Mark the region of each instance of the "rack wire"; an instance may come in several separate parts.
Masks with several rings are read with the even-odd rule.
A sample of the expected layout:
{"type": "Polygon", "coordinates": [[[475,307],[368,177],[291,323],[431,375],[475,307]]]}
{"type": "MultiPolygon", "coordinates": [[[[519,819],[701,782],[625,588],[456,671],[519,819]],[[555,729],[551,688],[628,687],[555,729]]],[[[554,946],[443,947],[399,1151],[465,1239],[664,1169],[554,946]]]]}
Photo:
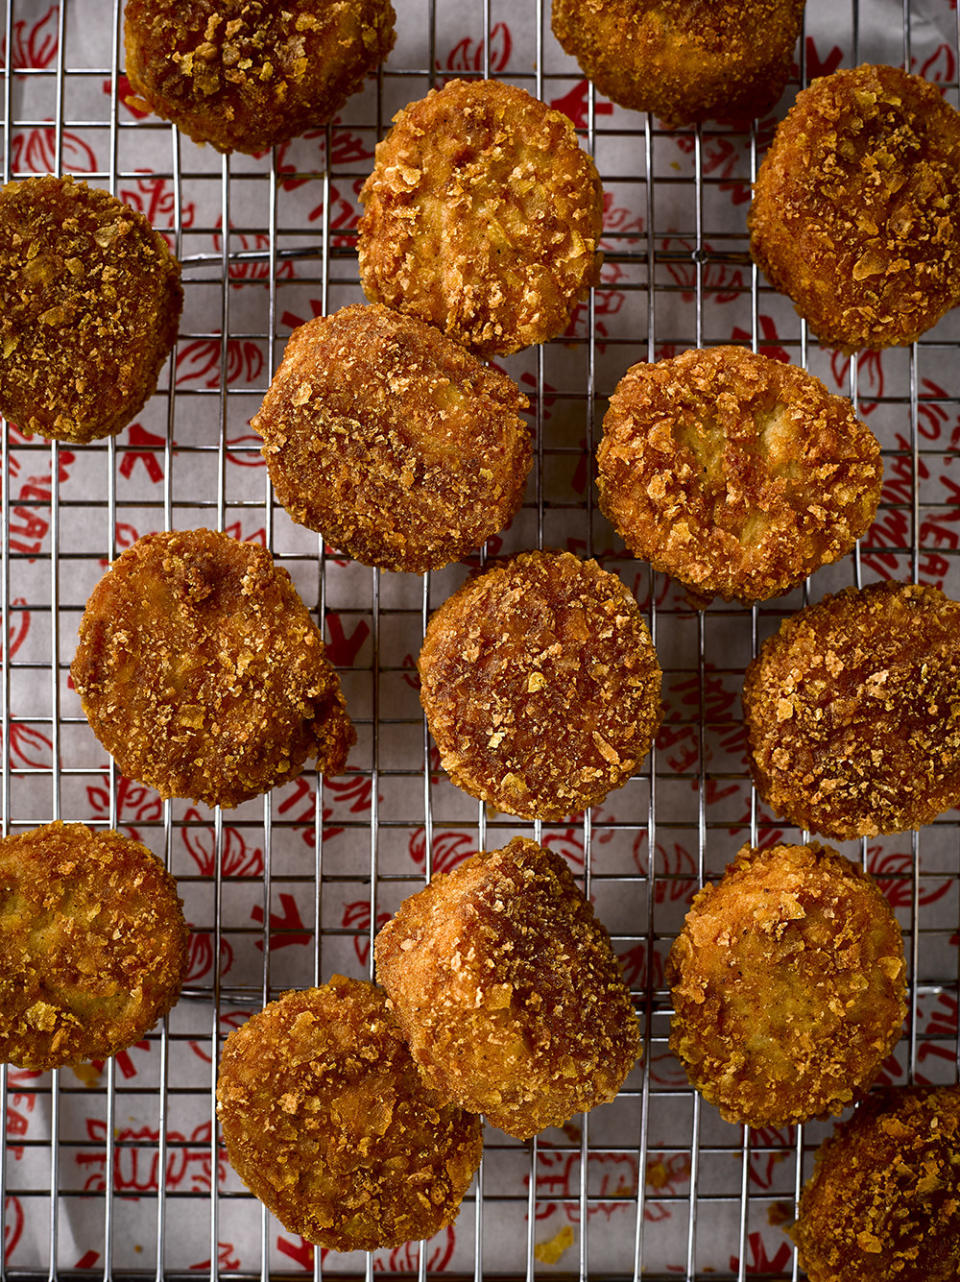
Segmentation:
{"type": "MultiPolygon", "coordinates": [[[[155,118],[136,120],[122,105],[120,0],[106,17],[96,0],[5,0],[4,17],[3,180],[41,168],[68,171],[147,203],[183,263],[187,301],[177,353],[137,432],[76,450],[4,431],[2,446],[2,833],[63,817],[135,832],[176,872],[195,933],[195,970],[174,1013],[138,1048],[88,1072],[32,1075],[0,1067],[0,1208],[5,1246],[0,1279],[73,1276],[136,1277],[402,1276],[796,1278],[797,1262],[775,1224],[790,1218],[824,1126],[755,1133],[723,1124],[668,1061],[669,1002],[661,965],[693,891],[721,870],[739,844],[781,832],[748,786],[732,698],[748,661],[782,616],[831,587],[887,574],[940,581],[960,596],[960,561],[950,522],[960,515],[960,330],[946,322],[906,352],[884,357],[884,383],[870,357],[837,369],[750,265],[745,234],[716,212],[719,192],[740,202],[756,171],[769,121],[740,136],[719,125],[668,134],[647,117],[607,109],[553,44],[546,0],[398,0],[401,46],[373,84],[307,144],[254,160],[202,152],[155,118]],[[356,299],[355,193],[392,111],[450,74],[503,76],[572,111],[611,195],[605,239],[608,276],[587,302],[576,333],[506,363],[530,396],[537,464],[527,503],[501,548],[568,545],[620,572],[645,607],[668,685],[665,730],[641,774],[604,806],[567,825],[525,824],[478,809],[438,774],[409,670],[429,615],[463,576],[461,568],[413,579],[348,565],[278,511],[246,423],[264,393],[292,324],[356,299]],[[452,1235],[377,1258],[322,1256],[280,1229],[230,1173],[219,1145],[213,1096],[220,1046],[232,1027],[287,987],[325,981],[333,969],[372,974],[372,941],[384,914],[466,850],[501,844],[522,831],[570,855],[627,965],[644,1030],[644,1058],[615,1104],[522,1145],[488,1128],[485,1160],[452,1235]],[[66,676],[86,592],[134,533],[202,524],[264,540],[324,622],[361,738],[345,783],[308,779],[227,814],[166,802],[122,779],[92,739],[66,676]],[[739,321],[734,338],[838,378],[881,436],[888,478],[878,526],[853,557],[771,606],[694,612],[663,578],[626,558],[595,511],[589,470],[605,398],[630,362],[730,338],[716,307],[722,293],[739,321]]],[[[845,848],[879,873],[904,925],[910,969],[909,1030],[888,1077],[955,1082],[959,1066],[957,952],[960,833],[955,814],[910,837],[845,848]]],[[[904,60],[929,36],[935,0],[850,3],[843,62],[904,60]]],[[[960,18],[951,14],[949,37],[937,51],[956,102],[960,18]]],[[[836,5],[810,0],[805,34],[840,23],[836,5]]],[[[801,40],[800,82],[807,83],[811,47],[801,40]]]]}

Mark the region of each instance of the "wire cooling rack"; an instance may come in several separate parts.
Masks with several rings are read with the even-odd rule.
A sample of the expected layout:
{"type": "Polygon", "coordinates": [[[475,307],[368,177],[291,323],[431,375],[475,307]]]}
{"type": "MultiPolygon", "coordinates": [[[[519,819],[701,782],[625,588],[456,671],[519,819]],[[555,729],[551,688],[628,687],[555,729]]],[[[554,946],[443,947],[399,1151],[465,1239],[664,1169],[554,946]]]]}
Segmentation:
{"type": "MultiPolygon", "coordinates": [[[[184,330],[162,386],[136,425],[114,440],[74,449],[4,432],[2,455],[3,833],[59,818],[120,827],[144,839],[177,874],[195,936],[190,980],[172,1016],[137,1048],[89,1071],[31,1074],[0,1068],[0,1192],[5,1250],[0,1276],[277,1276],[296,1274],[696,1278],[797,1277],[797,1263],[782,1233],[825,1126],[751,1132],[725,1124],[690,1090],[666,1048],[670,1007],[661,964],[693,892],[747,840],[797,839],[764,814],[746,780],[736,698],[744,666],[783,615],[835,586],[885,575],[937,582],[960,596],[960,341],[950,318],[912,349],[844,362],[823,352],[749,264],[744,225],[748,188],[773,121],[739,134],[719,125],[665,134],[652,119],[611,108],[587,88],[552,40],[545,0],[396,0],[401,38],[388,65],[332,126],[268,157],[223,159],[124,107],[120,4],[7,0],[4,15],[3,179],[73,170],[144,208],[184,262],[184,330]],[[427,617],[464,575],[460,568],[414,580],[348,565],[276,509],[248,426],[294,323],[358,299],[355,249],[356,193],[392,112],[448,75],[502,75],[572,113],[608,191],[605,277],[564,339],[506,362],[530,397],[537,465],[523,513],[489,551],[567,545],[621,573],[645,607],[665,672],[666,720],[657,748],[636,779],[592,813],[562,825],[528,825],[487,813],[448,785],[431,754],[410,671],[427,617]],[[643,1021],[645,1056],[616,1103],[524,1145],[488,1129],[485,1160],[453,1233],[372,1259],[315,1253],[276,1225],[233,1177],[218,1146],[213,1096],[219,1051],[229,1030],[288,986],[324,981],[334,969],[369,974],[375,930],[403,897],[473,848],[503,845],[516,832],[528,832],[569,856],[621,953],[643,1021]],[[361,737],[345,781],[306,779],[227,815],[167,802],[119,777],[90,735],[67,677],[82,603],[107,563],[139,533],[198,524],[265,541],[323,621],[361,737]],[[731,339],[787,356],[847,391],[882,439],[887,479],[878,522],[856,554],[769,608],[692,610],[665,580],[627,558],[595,511],[589,470],[605,398],[631,362],[731,339]]],[[[957,1080],[957,950],[960,838],[955,812],[919,834],[843,848],[877,872],[904,926],[911,975],[909,1028],[885,1080],[957,1080]]],[[[957,95],[958,19],[948,0],[808,4],[799,79],[864,59],[910,64],[957,95]]]]}

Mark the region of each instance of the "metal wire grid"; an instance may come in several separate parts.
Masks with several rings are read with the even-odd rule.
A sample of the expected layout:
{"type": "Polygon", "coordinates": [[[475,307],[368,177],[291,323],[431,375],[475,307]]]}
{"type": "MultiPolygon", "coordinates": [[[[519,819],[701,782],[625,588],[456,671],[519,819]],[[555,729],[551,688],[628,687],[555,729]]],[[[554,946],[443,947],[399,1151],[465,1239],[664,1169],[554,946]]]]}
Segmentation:
{"type": "MultiPolygon", "coordinates": [[[[590,1211],[618,1196],[629,1203],[634,1232],[625,1234],[616,1269],[606,1275],[645,1277],[747,1277],[747,1241],[757,1200],[750,1195],[749,1162],[765,1146],[747,1131],[734,1143],[709,1144],[699,1096],[687,1090],[659,1090],[651,1080],[650,1065],[656,1048],[665,1044],[664,1016],[669,1013],[669,992],[652,985],[654,949],[664,939],[661,922],[655,916],[657,882],[671,876],[659,870],[653,854],[660,831],[675,826],[660,816],[659,791],[677,778],[690,778],[664,769],[655,752],[643,769],[648,793],[646,814],[637,814],[636,823],[607,826],[647,831],[648,871],[632,879],[646,904],[642,929],[617,941],[640,939],[646,950],[646,985],[634,994],[644,1018],[645,1069],[638,1085],[627,1089],[642,1106],[638,1132],[621,1145],[592,1145],[588,1118],[583,1119],[580,1140],[569,1148],[579,1157],[578,1230],[576,1273],[581,1278],[598,1275],[591,1262],[590,1211]],[[655,1199],[686,1215],[685,1246],[670,1262],[671,1272],[650,1270],[648,1252],[647,1203],[653,1198],[644,1180],[651,1148],[651,1098],[690,1100],[690,1131],[659,1151],[685,1156],[689,1162],[689,1192],[655,1199]],[[627,1154],[637,1159],[638,1181],[633,1193],[611,1195],[592,1192],[588,1183],[589,1158],[598,1152],[627,1154]],[[709,1212],[736,1223],[739,1266],[727,1275],[706,1250],[699,1224],[709,1212]],[[701,1187],[704,1163],[719,1152],[740,1157],[738,1185],[726,1194],[705,1193],[701,1187]]],[[[2,761],[3,831],[61,817],[63,784],[72,776],[94,773],[62,764],[62,730],[81,719],[61,715],[61,699],[71,644],[60,613],[72,585],[63,577],[67,553],[61,546],[60,446],[55,443],[16,448],[48,458],[52,483],[49,499],[32,500],[45,508],[49,520],[48,597],[27,603],[33,611],[48,614],[50,658],[47,664],[18,663],[12,656],[9,626],[17,612],[10,588],[21,555],[10,548],[10,441],[5,431],[0,456],[4,476],[2,574],[0,574],[0,611],[4,620],[2,734],[6,746],[17,720],[11,710],[11,674],[20,669],[45,669],[51,715],[29,718],[32,724],[47,724],[53,745],[53,770],[15,768],[7,750],[2,761]],[[15,813],[11,786],[19,776],[49,777],[50,806],[43,814],[15,813]]],[[[195,280],[212,267],[219,277],[219,330],[200,335],[220,341],[219,434],[216,446],[192,447],[216,455],[216,498],[182,504],[174,496],[174,434],[178,394],[171,357],[166,441],[157,454],[163,459],[162,514],[156,511],[157,526],[172,528],[182,522],[181,507],[211,509],[205,521],[224,529],[229,509],[251,505],[227,498],[227,431],[231,398],[227,389],[228,340],[236,331],[231,329],[230,272],[247,259],[265,262],[268,270],[267,379],[272,375],[280,329],[277,269],[283,259],[302,253],[281,247],[282,233],[292,230],[279,225],[276,156],[264,179],[268,183],[269,246],[263,250],[237,249],[225,233],[217,253],[188,254],[184,258],[185,280],[195,280]]],[[[694,268],[693,332],[680,335],[682,342],[700,345],[710,335],[705,333],[706,274],[711,262],[743,260],[735,251],[707,249],[704,204],[704,130],[692,132],[694,226],[692,250],[666,250],[657,242],[656,208],[660,180],[651,181],[659,132],[649,118],[637,117],[636,147],[644,157],[645,231],[642,235],[608,236],[609,259],[645,270],[645,281],[635,287],[646,291],[646,358],[653,359],[663,337],[658,331],[657,299],[666,290],[658,284],[658,269],[663,263],[685,262],[694,268]]],[[[103,1249],[94,1269],[75,1270],[61,1256],[63,1186],[61,1152],[71,1143],[60,1138],[64,1097],[80,1092],[53,1073],[48,1087],[36,1088],[48,1110],[51,1141],[25,1141],[49,1151],[49,1187],[22,1192],[32,1215],[44,1215],[48,1224],[48,1267],[19,1269],[0,1262],[0,1277],[113,1273],[119,1204],[114,1175],[124,1141],[114,1138],[120,1097],[115,1061],[108,1061],[104,1089],[90,1097],[102,1101],[105,1112],[103,1192],[92,1196],[90,1216],[101,1216],[103,1249]]],[[[371,780],[371,816],[360,825],[369,833],[367,880],[369,884],[369,944],[377,928],[378,900],[391,880],[380,868],[381,839],[394,822],[380,815],[379,786],[388,777],[407,777],[409,789],[420,788],[423,808],[426,877],[430,878],[435,834],[445,821],[436,819],[428,736],[422,724],[423,767],[406,771],[382,765],[380,731],[403,718],[391,718],[380,695],[381,678],[396,669],[381,660],[383,628],[398,611],[391,604],[379,571],[370,571],[371,717],[361,723],[372,733],[371,765],[363,773],[371,780]]],[[[275,996],[269,940],[273,886],[295,880],[272,872],[273,833],[289,823],[278,816],[272,797],[263,798],[260,826],[264,850],[263,927],[259,933],[264,957],[259,985],[233,988],[221,980],[219,959],[227,930],[233,931],[223,902],[230,879],[219,874],[225,822],[219,810],[212,814],[217,872],[213,879],[211,944],[214,961],[213,987],[187,990],[182,1001],[212,1000],[209,1075],[210,1169],[216,1172],[218,1155],[213,1095],[222,1030],[221,1014],[233,1002],[257,1005],[275,996]]],[[[53,77],[57,102],[53,127],[57,171],[62,170],[65,126],[108,129],[109,164],[105,172],[88,175],[115,190],[123,173],[119,164],[120,131],[130,128],[169,130],[174,193],[174,250],[182,257],[184,229],[181,222],[184,174],[177,131],[155,122],[134,125],[118,119],[115,94],[108,121],[71,121],[64,107],[71,82],[82,77],[113,77],[122,64],[120,0],[114,0],[108,67],[70,68],[65,53],[79,0],[63,4],[58,13],[58,54],[54,71],[17,70],[16,75],[53,77]]],[[[165,1265],[167,1248],[183,1217],[207,1216],[209,1225],[210,1277],[239,1275],[220,1264],[217,1244],[225,1200],[239,1195],[169,1193],[164,1176],[171,1150],[179,1143],[168,1138],[167,1118],[180,1091],[191,1093],[171,1076],[170,1053],[176,1035],[166,1023],[155,1035],[159,1050],[159,1135],[156,1144],[159,1187],[155,1194],[155,1267],[123,1274],[175,1275],[165,1265]]],[[[765,629],[764,619],[775,612],[714,610],[696,615],[697,737],[697,881],[702,885],[708,867],[707,832],[720,825],[707,817],[706,735],[714,723],[709,722],[706,693],[708,618],[730,614],[749,628],[751,655],[765,629]]],[[[920,359],[944,369],[960,355],[960,345],[930,339],[909,350],[909,396],[900,402],[910,411],[910,543],[894,550],[907,558],[915,577],[920,567],[920,434],[918,429],[920,359]]],[[[918,1063],[917,1000],[927,992],[958,992],[956,977],[945,976],[935,986],[918,985],[922,934],[920,836],[912,835],[908,934],[911,967],[909,1070],[912,1079],[918,1063]]],[[[335,245],[330,216],[330,167],[314,178],[322,186],[323,211],[318,244],[302,255],[318,262],[321,307],[325,313],[334,288],[353,281],[353,250],[335,245]]],[[[518,1196],[499,1189],[482,1166],[475,1192],[465,1203],[459,1225],[474,1221],[473,1275],[478,1279],[489,1269],[491,1237],[505,1202],[518,1196]]],[[[324,785],[317,779],[314,818],[313,870],[310,878],[315,914],[313,923],[313,970],[315,983],[327,977],[329,966],[324,964],[323,942],[345,932],[325,929],[321,917],[323,888],[334,880],[325,870],[324,785]]],[[[552,506],[543,478],[549,455],[569,453],[566,447],[544,447],[545,359],[542,349],[535,356],[537,475],[533,500],[538,545],[543,546],[552,506]]],[[[381,72],[376,86],[377,132],[383,133],[385,85],[394,77],[418,77],[433,82],[438,48],[438,25],[446,0],[424,0],[426,67],[406,68],[393,66],[381,72]]],[[[22,16],[32,10],[26,0],[7,0],[4,28],[8,52],[4,71],[4,181],[20,175],[11,173],[11,139],[15,127],[41,122],[14,120],[13,72],[11,69],[15,10],[22,16]]],[[[560,393],[583,405],[588,458],[592,457],[598,388],[595,296],[589,300],[585,382],[579,393],[560,393]]],[[[106,524],[105,554],[112,560],[117,553],[118,467],[126,448],[113,439],[96,448],[104,455],[105,497],[101,505],[106,524]]],[[[527,1220],[520,1267],[510,1271],[530,1278],[539,1270],[534,1247],[541,1147],[536,1138],[527,1146],[527,1220]]],[[[509,75],[543,98],[550,77],[543,69],[549,17],[545,0],[536,0],[535,47],[530,51],[533,72],[509,75]]],[[[494,0],[474,0],[483,40],[479,74],[490,75],[494,0]]],[[[176,833],[185,826],[168,802],[156,827],[158,843],[169,867],[176,833]]],[[[224,159],[211,181],[220,182],[220,226],[230,229],[232,160],[224,159]]],[[[584,889],[589,894],[594,879],[594,817],[583,816],[584,889]]],[[[755,351],[763,342],[757,326],[762,287],[755,268],[748,268],[752,326],[750,342],[755,351]]],[[[319,539],[315,558],[317,573],[317,615],[322,619],[327,605],[328,557],[319,539]]],[[[655,643],[676,607],[658,605],[651,573],[648,616],[655,643]]],[[[478,845],[498,844],[506,824],[489,820],[482,806],[475,821],[478,845]]],[[[9,1144],[5,1127],[0,1135],[0,1214],[6,1231],[9,1144]]],[[[794,1196],[800,1189],[810,1146],[800,1128],[793,1151],[794,1196]]],[[[594,90],[589,89],[584,143],[593,152],[604,131],[598,127],[594,90]]],[[[592,490],[588,487],[580,511],[586,554],[592,554],[594,533],[592,490]]],[[[268,547],[274,539],[272,495],[265,477],[263,498],[254,504],[262,516],[268,547]]],[[[419,607],[421,632],[431,608],[440,602],[430,576],[424,576],[419,607]]],[[[270,1276],[269,1218],[263,1213],[261,1223],[261,1277],[270,1276]]],[[[911,52],[911,0],[903,0],[903,57],[908,66],[911,52]]],[[[118,780],[111,762],[108,824],[118,822],[118,780]]],[[[858,61],[860,12],[856,0],[850,5],[853,63],[858,61]]],[[[798,340],[788,342],[798,362],[808,364],[808,335],[801,324],[798,340]]],[[[0,1068],[0,1106],[6,1120],[11,1094],[7,1066],[0,1068]]],[[[755,795],[750,795],[750,837],[755,843],[762,828],[755,795]]],[[[849,396],[858,404],[858,363],[849,362],[849,396]]],[[[750,177],[755,177],[759,145],[755,126],[750,138],[750,177]]],[[[416,1275],[429,1275],[427,1250],[417,1253],[416,1275]]],[[[314,1276],[337,1269],[332,1256],[325,1267],[315,1255],[314,1276]]],[[[623,348],[636,347],[636,339],[618,334],[609,340],[623,348]]],[[[944,1035],[960,1065],[960,1045],[955,1034],[944,1035]]],[[[786,1272],[767,1272],[764,1276],[798,1276],[795,1257],[786,1272]]],[[[860,551],[853,560],[853,579],[862,579],[860,551]]],[[[176,452],[190,460],[191,449],[177,444],[176,452]]],[[[374,1262],[368,1258],[364,1274],[372,1279],[374,1262]]],[[[539,840],[543,827],[539,823],[529,826],[539,840]]],[[[663,668],[670,670],[670,655],[661,653],[663,668]]],[[[331,131],[327,130],[326,155],[331,156],[331,131]]],[[[960,63],[960,30],[954,45],[960,63]]],[[[487,1151],[495,1152],[498,1145],[494,1135],[487,1151]]],[[[801,60],[801,80],[807,75],[801,60]]]]}

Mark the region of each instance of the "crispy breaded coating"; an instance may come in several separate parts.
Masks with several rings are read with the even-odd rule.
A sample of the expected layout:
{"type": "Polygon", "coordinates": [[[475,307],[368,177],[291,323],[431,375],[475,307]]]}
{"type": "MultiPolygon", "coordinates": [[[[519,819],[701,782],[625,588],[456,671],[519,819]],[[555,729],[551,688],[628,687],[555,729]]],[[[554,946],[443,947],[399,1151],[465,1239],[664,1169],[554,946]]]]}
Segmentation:
{"type": "Polygon", "coordinates": [[[340,774],[355,738],[336,674],[326,658],[322,638],[287,574],[264,548],[204,529],[145,535],[115,561],[93,591],[80,624],[78,649],[70,671],[92,730],[124,774],[157,789],[163,797],[179,797],[230,807],[294,778],[311,758],[325,774],[340,774]]]}
{"type": "Polygon", "coordinates": [[[528,552],[496,565],[468,581],[431,616],[418,662],[422,704],[445,769],[460,788],[508,814],[555,821],[599,803],[612,789],[622,786],[647,754],[660,722],[661,673],[648,629],[631,595],[618,578],[591,560],[583,562],[570,553],[528,552]]]}
{"type": "Polygon", "coordinates": [[[631,366],[612,395],[597,456],[600,506],[633,553],[692,588],[701,597],[719,596],[748,604],[782,594],[822,565],[841,558],[869,528],[881,495],[882,471],[879,444],[845,398],[830,394],[820,381],[799,368],[732,346],[689,351],[669,360],[631,366]]]}
{"type": "Polygon", "coordinates": [[[577,302],[599,278],[598,244],[602,230],[602,188],[593,160],[579,147],[571,120],[515,86],[502,82],[456,80],[403,108],[386,138],[376,146],[376,165],[359,195],[366,211],[359,225],[360,280],[368,298],[420,317],[481,356],[510,353],[561,334],[577,302]]]}
{"type": "Polygon", "coordinates": [[[803,1189],[797,1223],[789,1230],[799,1249],[799,1260],[810,1282],[954,1282],[960,1274],[960,1090],[956,1087],[891,1088],[871,1095],[848,1121],[840,1124],[818,1150],[814,1172],[803,1189]]]}
{"type": "Polygon", "coordinates": [[[960,301],[960,114],[949,105],[938,86],[891,66],[862,65],[818,79],[798,95],[794,106],[779,127],[759,170],[749,217],[752,256],[775,289],[787,295],[822,343],[848,351],[911,343],[960,301]]]}
{"type": "Polygon", "coordinates": [[[786,619],[747,669],[742,693],[751,768],[758,791],[774,812],[794,825],[840,839],[897,832],[922,826],[960,802],[960,605],[930,586],[891,582],[841,592],[786,619]]]}
{"type": "Polygon", "coordinates": [[[656,114],[668,127],[715,117],[757,116],[778,102],[793,66],[793,53],[801,25],[805,0],[553,0],[552,26],[555,36],[601,93],[622,106],[656,114]]]}
{"type": "Polygon", "coordinates": [[[372,1250],[432,1236],[454,1220],[482,1155],[481,1122],[423,1083],[383,992],[371,984],[335,975],[323,987],[287,993],[233,1032],[224,1046],[217,1086],[218,1115],[231,1164],[244,1182],[288,1230],[315,1244],[339,1251],[372,1250]]]}
{"type": "Polygon", "coordinates": [[[328,122],[388,55],[395,41],[395,13],[389,0],[232,0],[127,0],[125,12],[126,70],[135,96],[128,101],[171,121],[196,142],[210,142],[219,151],[257,153],[328,122]]]}
{"type": "Polygon", "coordinates": [[[511,1135],[524,1139],[614,1098],[641,1052],[638,1019],[607,933],[561,857],[525,838],[514,838],[504,850],[477,853],[449,874],[436,876],[424,890],[408,898],[375,939],[377,974],[387,991],[425,1082],[511,1135]]]}
{"type": "Polygon", "coordinates": [[[794,1124],[841,1111],[867,1089],[900,1036],[906,1010],[904,949],[901,931],[887,902],[872,878],[838,852],[815,843],[807,846],[777,846],[762,850],[745,845],[716,886],[708,885],[697,895],[669,955],[666,972],[675,1004],[669,1045],[683,1065],[691,1082],[728,1121],[756,1127],[794,1124]]]}
{"type": "Polygon", "coordinates": [[[0,1060],[26,1069],[43,1070],[109,1057],[132,1045],[174,1006],[187,972],[189,935],[174,879],[146,847],[114,831],[93,831],[81,824],[54,822],[0,841],[0,1060]]]}
{"type": "Polygon", "coordinates": [[[281,365],[251,426],[264,438],[263,452],[277,497],[295,521],[321,533],[330,543],[363,563],[397,571],[423,572],[462,558],[507,524],[520,506],[532,460],[530,431],[517,411],[529,403],[509,377],[489,367],[424,321],[377,305],[353,305],[302,325],[291,334],[281,365]]]}
{"type": "Polygon", "coordinates": [[[0,412],[26,433],[82,444],[121,432],[155,391],[160,371],[176,339],[183,298],[179,264],[146,218],[107,192],[70,177],[41,176],[9,183],[0,190],[0,412]]]}

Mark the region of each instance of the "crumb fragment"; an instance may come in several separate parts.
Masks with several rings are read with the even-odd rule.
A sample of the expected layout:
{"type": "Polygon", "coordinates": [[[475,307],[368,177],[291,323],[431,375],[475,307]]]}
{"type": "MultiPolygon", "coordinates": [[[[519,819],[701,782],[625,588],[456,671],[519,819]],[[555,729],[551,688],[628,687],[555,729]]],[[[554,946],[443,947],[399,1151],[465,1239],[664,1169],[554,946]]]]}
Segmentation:
{"type": "Polygon", "coordinates": [[[552,1265],[558,1263],[564,1254],[576,1240],[573,1228],[570,1224],[566,1224],[550,1238],[536,1243],[534,1247],[534,1255],[539,1262],[552,1265]]]}

